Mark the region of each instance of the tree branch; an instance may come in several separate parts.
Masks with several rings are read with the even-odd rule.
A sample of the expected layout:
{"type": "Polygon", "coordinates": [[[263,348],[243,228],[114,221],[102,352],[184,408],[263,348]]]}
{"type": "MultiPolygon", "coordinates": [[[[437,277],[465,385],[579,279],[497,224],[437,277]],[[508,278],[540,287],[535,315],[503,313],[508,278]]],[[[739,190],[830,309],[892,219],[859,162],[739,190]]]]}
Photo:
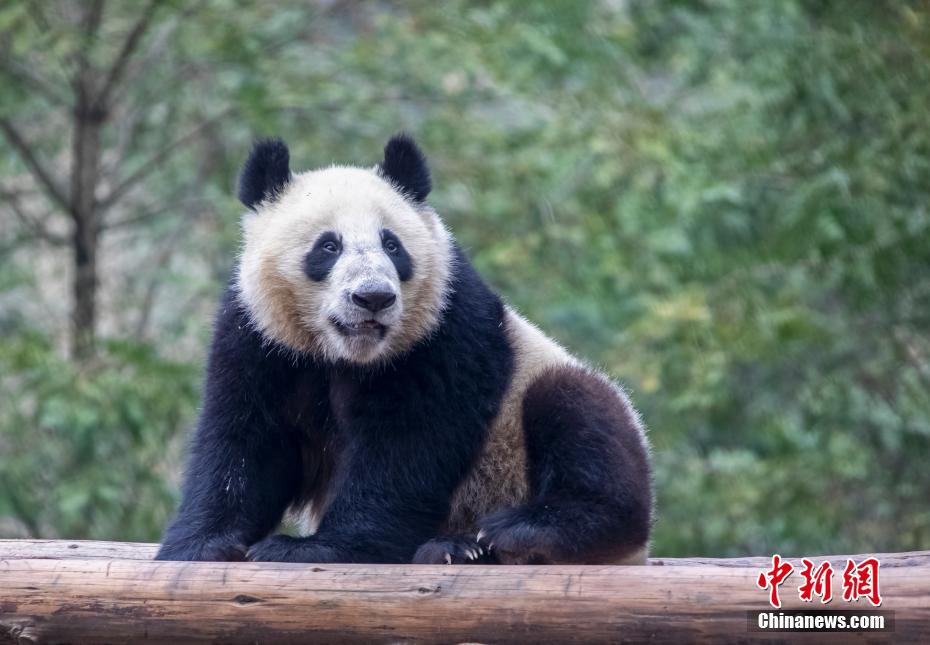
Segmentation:
{"type": "Polygon", "coordinates": [[[133,172],[114,187],[99,203],[102,212],[108,209],[122,197],[139,181],[149,174],[157,166],[166,160],[182,146],[187,143],[200,132],[226,116],[233,111],[233,107],[227,107],[218,114],[203,121],[185,134],[169,143],[144,162],[133,172]]]}
{"type": "MultiPolygon", "coordinates": [[[[139,339],[144,337],[148,329],[158,290],[162,282],[162,277],[158,271],[152,273],[144,291],[142,300],[139,309],[139,316],[136,322],[134,338],[139,339]]],[[[172,257],[177,250],[177,245],[184,233],[188,231],[188,221],[191,217],[190,212],[186,212],[179,220],[174,230],[164,241],[161,248],[151,262],[151,266],[164,267],[168,266],[172,257]]]]}
{"type": "MultiPolygon", "coordinates": [[[[208,4],[209,0],[199,0],[177,12],[172,14],[170,21],[164,21],[164,26],[152,34],[149,39],[150,44],[144,54],[140,56],[135,56],[124,75],[128,74],[134,78],[144,75],[155,64],[166,65],[166,56],[175,45],[177,32],[184,26],[190,23],[190,18],[200,11],[208,4]]],[[[125,83],[114,89],[109,96],[111,106],[121,102],[129,88],[125,83]]],[[[186,78],[181,69],[176,71],[174,78],[186,78]]],[[[151,102],[143,100],[143,105],[147,111],[151,102]]]]}
{"type": "Polygon", "coordinates": [[[101,226],[100,231],[108,231],[122,228],[131,227],[137,224],[147,221],[164,213],[171,211],[178,211],[185,208],[198,208],[208,203],[200,197],[191,198],[187,197],[167,204],[162,204],[146,210],[140,213],[112,222],[104,222],[101,226]]]}
{"type": "Polygon", "coordinates": [[[0,117],[0,129],[9,143],[16,149],[38,183],[45,189],[52,201],[66,211],[70,211],[69,200],[66,193],[54,180],[52,176],[35,155],[29,145],[20,135],[16,128],[8,119],[0,117]]]}
{"type": "Polygon", "coordinates": [[[20,200],[20,194],[15,191],[0,190],[0,196],[8,205],[12,211],[24,226],[36,237],[50,244],[58,246],[68,244],[67,238],[51,231],[45,225],[44,218],[34,218],[22,208],[20,200]]]}
{"type": "Polygon", "coordinates": [[[10,78],[57,106],[62,107],[70,107],[71,103],[66,95],[61,93],[48,81],[27,66],[20,64],[14,60],[9,52],[5,52],[0,59],[0,72],[4,73],[10,78]]]}
{"type": "Polygon", "coordinates": [[[80,7],[83,9],[79,18],[80,37],[83,45],[73,54],[76,62],[77,76],[71,80],[74,85],[80,84],[89,70],[90,64],[90,53],[95,41],[102,21],[104,4],[104,0],[94,0],[80,7]]]}
{"type": "Polygon", "coordinates": [[[98,95],[96,104],[98,108],[106,108],[109,102],[112,93],[121,80],[129,62],[137,49],[142,38],[150,26],[156,11],[163,0],[151,0],[143,11],[141,16],[132,29],[124,42],[123,46],[110,68],[103,85],[98,95]]]}

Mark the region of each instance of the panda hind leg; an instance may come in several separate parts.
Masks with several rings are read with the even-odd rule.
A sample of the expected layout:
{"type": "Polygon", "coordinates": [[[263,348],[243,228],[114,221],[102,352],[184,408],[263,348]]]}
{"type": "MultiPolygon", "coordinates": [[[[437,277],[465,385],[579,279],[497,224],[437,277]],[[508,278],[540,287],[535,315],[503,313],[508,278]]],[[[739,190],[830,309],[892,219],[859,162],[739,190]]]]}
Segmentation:
{"type": "Polygon", "coordinates": [[[652,489],[649,459],[638,417],[624,394],[605,378],[580,367],[569,366],[547,370],[528,388],[523,407],[531,497],[525,505],[494,512],[479,521],[478,541],[502,564],[565,564],[635,563],[644,561],[652,519],[652,489]]]}

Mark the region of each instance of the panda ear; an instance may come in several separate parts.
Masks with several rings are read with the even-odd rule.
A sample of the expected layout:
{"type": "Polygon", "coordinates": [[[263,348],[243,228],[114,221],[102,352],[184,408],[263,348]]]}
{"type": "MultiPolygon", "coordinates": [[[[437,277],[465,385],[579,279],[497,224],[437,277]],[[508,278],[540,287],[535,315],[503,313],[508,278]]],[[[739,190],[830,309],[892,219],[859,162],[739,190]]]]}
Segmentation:
{"type": "Polygon", "coordinates": [[[238,195],[241,202],[250,209],[255,210],[260,203],[276,195],[287,185],[291,177],[289,166],[289,151],[285,143],[280,139],[258,140],[254,145],[241,173],[239,181],[238,195]]]}
{"type": "Polygon", "coordinates": [[[423,202],[431,191],[432,183],[426,157],[411,137],[402,133],[394,136],[388,141],[384,149],[384,159],[379,166],[379,171],[381,175],[390,181],[416,202],[423,202]]]}

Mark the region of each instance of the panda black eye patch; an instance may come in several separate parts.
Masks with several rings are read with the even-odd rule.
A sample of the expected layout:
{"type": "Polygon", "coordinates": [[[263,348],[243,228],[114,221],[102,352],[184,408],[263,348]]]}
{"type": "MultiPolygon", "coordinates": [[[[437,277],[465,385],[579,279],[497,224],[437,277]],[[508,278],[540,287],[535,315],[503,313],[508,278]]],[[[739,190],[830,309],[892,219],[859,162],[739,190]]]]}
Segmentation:
{"type": "Polygon", "coordinates": [[[412,259],[397,236],[393,232],[388,229],[382,229],[382,247],[395,266],[401,281],[407,281],[412,277],[413,273],[414,264],[412,259]]]}
{"type": "Polygon", "coordinates": [[[340,238],[335,232],[330,231],[324,233],[317,239],[312,248],[304,258],[304,272],[310,279],[318,282],[324,280],[329,274],[342,252],[342,244],[340,238]]]}

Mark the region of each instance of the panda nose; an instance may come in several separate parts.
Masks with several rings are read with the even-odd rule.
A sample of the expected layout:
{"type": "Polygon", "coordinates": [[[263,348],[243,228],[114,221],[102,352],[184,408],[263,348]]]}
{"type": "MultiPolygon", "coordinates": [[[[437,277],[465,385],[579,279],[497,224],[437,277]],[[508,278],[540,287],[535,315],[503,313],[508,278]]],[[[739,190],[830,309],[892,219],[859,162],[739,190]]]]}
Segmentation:
{"type": "Polygon", "coordinates": [[[389,308],[396,302],[396,295],[388,291],[357,291],[352,294],[351,299],[357,305],[373,313],[389,308]]]}

